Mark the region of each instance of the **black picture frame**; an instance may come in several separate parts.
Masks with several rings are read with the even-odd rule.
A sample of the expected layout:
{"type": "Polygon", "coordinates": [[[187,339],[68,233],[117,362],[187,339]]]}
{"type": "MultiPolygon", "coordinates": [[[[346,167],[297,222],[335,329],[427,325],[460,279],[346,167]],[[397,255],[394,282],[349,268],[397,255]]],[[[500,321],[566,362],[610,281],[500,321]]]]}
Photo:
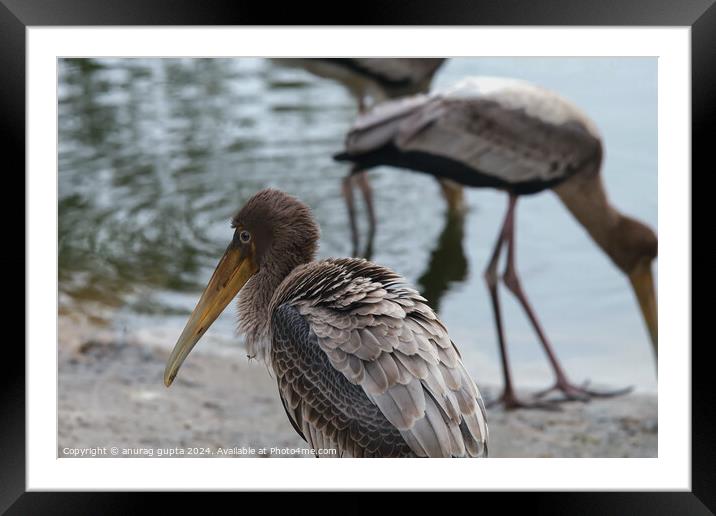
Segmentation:
{"type": "MultiPolygon", "coordinates": [[[[713,143],[713,115],[716,111],[716,0],[600,0],[512,0],[501,2],[454,0],[433,2],[404,2],[362,3],[354,10],[342,3],[328,4],[285,3],[279,10],[272,4],[221,1],[205,2],[178,0],[0,0],[0,130],[6,149],[3,153],[7,193],[11,179],[22,181],[18,188],[24,189],[25,151],[25,76],[26,29],[33,26],[172,25],[454,25],[691,26],[692,120],[692,168],[706,168],[713,143]]],[[[709,343],[692,348],[692,492],[627,492],[479,494],[483,501],[491,496],[505,512],[528,503],[531,512],[557,514],[713,514],[716,508],[716,430],[713,417],[716,398],[708,356],[709,343]]],[[[86,514],[134,513],[144,507],[133,493],[49,493],[25,492],[25,355],[19,346],[5,342],[2,364],[0,403],[3,423],[0,432],[0,510],[12,514],[86,514]]],[[[22,252],[4,253],[3,260],[8,269],[25,263],[24,246],[22,252]]],[[[182,497],[173,497],[173,503],[185,503],[182,497]]],[[[171,508],[170,500],[162,500],[165,509],[171,508]]],[[[691,343],[665,343],[661,345],[685,345],[691,343]]],[[[48,228],[48,238],[56,238],[48,228]]],[[[17,239],[13,248],[21,248],[17,239]]]]}

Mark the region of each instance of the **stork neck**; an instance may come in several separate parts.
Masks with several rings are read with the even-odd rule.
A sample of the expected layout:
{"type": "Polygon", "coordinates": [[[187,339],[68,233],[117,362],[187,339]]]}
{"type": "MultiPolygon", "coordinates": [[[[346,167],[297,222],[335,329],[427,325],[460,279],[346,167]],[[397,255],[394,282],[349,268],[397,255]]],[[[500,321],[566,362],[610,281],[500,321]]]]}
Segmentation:
{"type": "Polygon", "coordinates": [[[266,363],[270,364],[270,323],[271,315],[269,311],[270,302],[276,290],[282,282],[295,267],[288,263],[283,267],[267,265],[259,270],[246,284],[241,291],[238,300],[239,322],[239,333],[244,336],[248,355],[262,360],[266,363]]]}
{"type": "Polygon", "coordinates": [[[278,274],[267,269],[261,269],[252,279],[250,285],[248,283],[250,296],[252,308],[256,311],[267,315],[262,319],[268,319],[267,311],[272,297],[275,291],[287,274],[278,274]]]}
{"type": "Polygon", "coordinates": [[[619,268],[624,268],[616,243],[615,235],[623,217],[621,213],[610,204],[600,175],[596,173],[587,177],[574,177],[553,189],[567,208],[587,231],[596,244],[612,259],[619,268]]]}

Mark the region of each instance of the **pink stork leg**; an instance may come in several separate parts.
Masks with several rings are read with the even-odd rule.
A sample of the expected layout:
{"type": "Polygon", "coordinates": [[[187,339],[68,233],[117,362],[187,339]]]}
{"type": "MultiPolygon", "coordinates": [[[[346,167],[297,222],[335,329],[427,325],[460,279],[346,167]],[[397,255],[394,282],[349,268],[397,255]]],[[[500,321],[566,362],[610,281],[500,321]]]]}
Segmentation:
{"type": "Polygon", "coordinates": [[[376,228],[376,219],[373,201],[372,189],[369,180],[367,171],[362,171],[355,174],[354,177],[363,195],[368,217],[368,234],[365,248],[362,256],[367,259],[370,260],[372,253],[372,249],[376,228]]]}
{"type": "Polygon", "coordinates": [[[514,215],[517,197],[510,194],[508,208],[490,260],[484,274],[492,302],[493,312],[499,345],[504,381],[504,389],[501,396],[487,405],[491,406],[500,403],[504,404],[506,409],[525,408],[553,408],[546,404],[522,401],[518,398],[515,392],[510,369],[502,319],[498,291],[498,278],[497,269],[500,255],[504,244],[513,233],[514,225],[514,215]]]}
{"type": "Polygon", "coordinates": [[[508,247],[506,267],[503,276],[503,281],[506,287],[513,293],[520,303],[529,319],[543,347],[556,378],[554,386],[538,393],[535,397],[542,397],[551,392],[557,390],[562,392],[566,400],[576,400],[587,401],[592,397],[607,397],[625,394],[631,391],[632,387],[611,391],[597,391],[586,388],[586,384],[580,387],[573,384],[569,381],[545,333],[522,288],[516,266],[515,237],[514,230],[515,226],[514,199],[511,195],[511,203],[512,211],[509,225],[506,229],[505,239],[508,247]]]}
{"type": "Polygon", "coordinates": [[[352,247],[352,255],[355,256],[358,251],[358,231],[355,210],[353,191],[353,186],[354,176],[350,173],[342,179],[342,192],[348,212],[351,235],[352,247]]]}
{"type": "MultiPolygon", "coordinates": [[[[372,191],[366,170],[358,170],[355,166],[350,173],[343,180],[342,187],[342,191],[348,211],[352,242],[353,248],[352,253],[353,257],[358,255],[359,237],[353,197],[353,188],[356,184],[361,191],[366,204],[369,226],[367,243],[363,255],[366,259],[370,259],[376,227],[376,219],[373,201],[372,191]]],[[[363,113],[366,108],[365,98],[361,95],[358,98],[358,112],[363,113]]]]}
{"type": "Polygon", "coordinates": [[[342,192],[347,208],[351,233],[352,249],[352,256],[358,256],[359,237],[353,192],[354,184],[358,185],[363,195],[367,210],[369,226],[368,232],[368,236],[365,249],[362,256],[369,260],[372,253],[372,248],[376,225],[376,220],[371,189],[367,175],[367,171],[356,171],[354,170],[342,180],[342,192]]]}

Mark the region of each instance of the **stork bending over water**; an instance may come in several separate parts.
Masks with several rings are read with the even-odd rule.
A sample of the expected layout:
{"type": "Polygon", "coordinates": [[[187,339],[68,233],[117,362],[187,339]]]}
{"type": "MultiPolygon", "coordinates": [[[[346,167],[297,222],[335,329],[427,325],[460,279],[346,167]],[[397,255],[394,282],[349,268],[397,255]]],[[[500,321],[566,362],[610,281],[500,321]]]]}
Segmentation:
{"type": "Polygon", "coordinates": [[[383,103],[359,116],[346,139],[346,149],[335,159],[352,161],[360,170],[382,165],[406,168],[453,180],[465,186],[488,187],[505,191],[509,197],[507,211],[485,274],[491,298],[501,354],[505,388],[501,399],[508,408],[531,405],[516,396],[509,365],[498,294],[498,262],[503,249],[507,247],[507,264],[501,279],[522,305],[546,353],[555,375],[555,386],[539,395],[558,389],[569,399],[587,399],[592,396],[619,394],[626,391],[598,392],[574,385],[569,381],[523,291],[516,268],[515,207],[519,197],[551,188],[599,246],[628,277],[634,290],[651,338],[655,354],[657,350],[657,305],[651,265],[657,254],[657,236],[648,226],[619,212],[608,200],[600,173],[603,153],[601,139],[595,125],[571,103],[553,93],[522,81],[484,77],[465,79],[448,90],[383,103]]]}
{"type": "Polygon", "coordinates": [[[395,272],[362,259],[334,259],[314,261],[319,231],[308,207],[289,195],[270,189],[255,194],[233,219],[234,235],[177,342],[165,368],[164,381],[168,387],[193,347],[239,291],[239,319],[249,354],[267,363],[275,373],[283,406],[294,429],[315,449],[335,449],[340,457],[479,457],[487,454],[487,432],[485,408],[476,385],[469,376],[445,328],[422,297],[395,272]]]}
{"type": "MultiPolygon", "coordinates": [[[[273,60],[285,65],[301,67],[317,76],[330,79],[341,83],[357,101],[360,114],[373,103],[428,91],[434,75],[446,59],[424,58],[318,58],[296,59],[281,58],[273,60]]],[[[371,189],[367,175],[361,169],[355,169],[343,179],[342,190],[348,211],[354,255],[358,253],[358,233],[353,192],[354,185],[359,186],[366,204],[369,225],[368,234],[368,242],[364,255],[369,256],[376,225],[376,219],[371,189]]],[[[445,178],[437,178],[443,195],[451,213],[461,213],[463,209],[463,192],[458,184],[445,178]]]]}

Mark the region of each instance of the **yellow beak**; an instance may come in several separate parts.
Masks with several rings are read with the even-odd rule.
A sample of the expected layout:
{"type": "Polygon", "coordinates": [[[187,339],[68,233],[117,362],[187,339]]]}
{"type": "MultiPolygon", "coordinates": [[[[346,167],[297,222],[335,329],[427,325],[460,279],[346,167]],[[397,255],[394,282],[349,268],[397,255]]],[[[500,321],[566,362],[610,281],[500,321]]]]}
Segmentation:
{"type": "Polygon", "coordinates": [[[650,335],[655,355],[658,359],[658,332],[657,309],[657,301],[653,277],[650,263],[644,263],[636,268],[629,276],[633,288],[635,293],[648,330],[650,335]]]}
{"type": "Polygon", "coordinates": [[[168,360],[164,374],[164,383],[168,388],[176,376],[180,367],[198,341],[249,279],[258,269],[253,260],[253,255],[251,251],[247,252],[232,242],[222,257],[200,299],[193,311],[168,360]]]}

